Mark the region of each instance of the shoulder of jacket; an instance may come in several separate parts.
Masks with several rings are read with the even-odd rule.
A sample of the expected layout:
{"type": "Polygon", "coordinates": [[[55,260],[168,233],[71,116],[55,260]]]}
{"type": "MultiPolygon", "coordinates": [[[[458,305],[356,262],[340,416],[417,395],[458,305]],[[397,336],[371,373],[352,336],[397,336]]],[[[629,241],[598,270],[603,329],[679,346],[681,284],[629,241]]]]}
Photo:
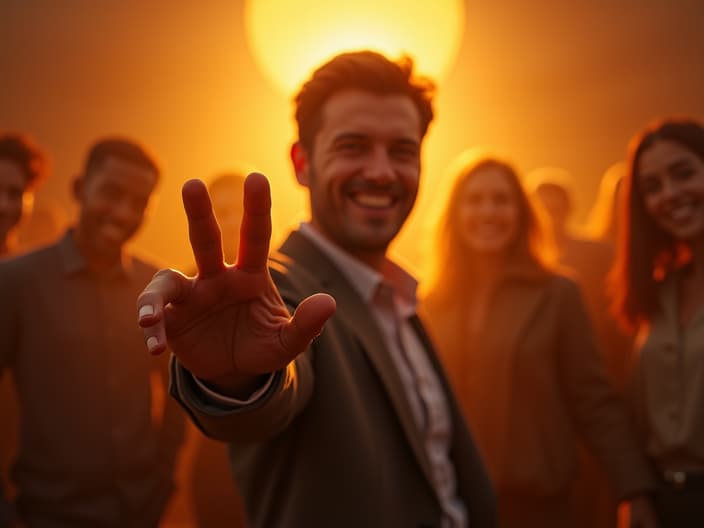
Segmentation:
{"type": "Polygon", "coordinates": [[[0,259],[0,274],[4,275],[21,273],[28,270],[45,268],[52,259],[58,258],[57,254],[58,250],[55,245],[51,245],[3,259],[0,259]]]}

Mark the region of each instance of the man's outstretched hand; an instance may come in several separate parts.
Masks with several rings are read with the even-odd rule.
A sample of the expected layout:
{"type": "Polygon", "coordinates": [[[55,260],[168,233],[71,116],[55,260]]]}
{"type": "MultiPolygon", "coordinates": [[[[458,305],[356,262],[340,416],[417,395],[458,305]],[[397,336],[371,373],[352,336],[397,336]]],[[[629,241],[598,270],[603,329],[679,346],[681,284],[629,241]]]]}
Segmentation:
{"type": "Polygon", "coordinates": [[[159,271],[138,298],[138,321],[144,332],[146,344],[151,353],[159,354],[169,347],[183,365],[197,377],[213,385],[225,393],[237,396],[250,389],[260,376],[281,369],[306,349],[335,310],[335,301],[327,294],[317,294],[305,299],[291,316],[270,276],[267,265],[271,232],[271,201],[268,181],[263,175],[252,173],[245,180],[244,208],[237,262],[233,267],[224,263],[220,231],[214,215],[206,187],[201,180],[191,180],[185,183],[182,190],[183,201],[188,220],[190,241],[198,270],[196,278],[189,278],[174,270],[164,269],[159,271]]]}

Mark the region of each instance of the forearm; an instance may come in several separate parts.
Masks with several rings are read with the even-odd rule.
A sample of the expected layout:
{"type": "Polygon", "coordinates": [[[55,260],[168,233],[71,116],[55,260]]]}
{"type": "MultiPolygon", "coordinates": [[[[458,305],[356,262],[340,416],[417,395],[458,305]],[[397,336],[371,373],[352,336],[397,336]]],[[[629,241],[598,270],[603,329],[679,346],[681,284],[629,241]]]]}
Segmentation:
{"type": "Polygon", "coordinates": [[[306,404],[312,392],[313,374],[309,359],[303,355],[285,369],[274,374],[271,385],[268,390],[253,402],[239,406],[223,404],[209,397],[199,388],[192,375],[175,360],[171,363],[170,393],[184,408],[197,426],[204,434],[218,440],[237,443],[260,441],[283,431],[306,404]]]}

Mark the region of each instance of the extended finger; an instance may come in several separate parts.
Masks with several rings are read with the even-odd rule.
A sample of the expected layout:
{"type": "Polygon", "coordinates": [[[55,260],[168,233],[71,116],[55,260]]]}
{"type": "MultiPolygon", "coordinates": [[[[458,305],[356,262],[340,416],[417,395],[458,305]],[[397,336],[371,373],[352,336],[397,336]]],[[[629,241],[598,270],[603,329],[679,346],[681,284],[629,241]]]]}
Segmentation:
{"type": "Polygon", "coordinates": [[[142,328],[146,345],[151,354],[159,354],[166,349],[167,342],[164,313],[164,307],[170,303],[175,303],[184,299],[190,288],[190,279],[175,270],[163,269],[157,273],[139,296],[137,300],[138,323],[142,328]]]}
{"type": "Polygon", "coordinates": [[[189,238],[198,269],[199,276],[205,278],[223,270],[225,266],[223,257],[221,233],[213,212],[211,202],[205,185],[201,180],[188,180],[183,186],[182,191],[183,201],[188,220],[189,230],[189,238]]]}
{"type": "Polygon", "coordinates": [[[271,200],[269,183],[264,175],[257,173],[251,173],[246,177],[244,191],[244,210],[240,232],[240,243],[238,254],[237,267],[245,271],[252,272],[262,271],[266,269],[271,235],[271,200]]]}
{"type": "Polygon", "coordinates": [[[336,309],[336,303],[330,295],[319,293],[307,298],[299,304],[290,321],[282,327],[280,337],[281,343],[288,356],[292,358],[301,353],[308,347],[314,338],[320,334],[325,323],[332,316],[336,309]]]}

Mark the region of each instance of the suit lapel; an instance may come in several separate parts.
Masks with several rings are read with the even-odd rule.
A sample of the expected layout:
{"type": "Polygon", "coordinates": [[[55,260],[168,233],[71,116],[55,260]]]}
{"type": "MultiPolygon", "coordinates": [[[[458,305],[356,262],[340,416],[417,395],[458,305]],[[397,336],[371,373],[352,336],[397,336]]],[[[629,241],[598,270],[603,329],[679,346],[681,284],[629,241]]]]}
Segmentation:
{"type": "Polygon", "coordinates": [[[345,298],[345,293],[354,293],[345,288],[336,288],[331,292],[339,301],[341,306],[350,307],[349,309],[344,309],[340,315],[347,325],[354,329],[355,333],[382,383],[394,407],[407,439],[411,445],[418,461],[429,481],[433,482],[431,467],[424,444],[424,439],[415,421],[403,384],[396,367],[388,351],[384,340],[368,308],[360,301],[358,296],[354,295],[345,298]],[[356,304],[352,298],[356,296],[356,304]]]}
{"type": "MultiPolygon", "coordinates": [[[[344,321],[361,343],[362,347],[389,397],[406,437],[414,452],[417,460],[429,482],[433,483],[431,467],[424,445],[424,440],[417,426],[399,373],[388,351],[382,334],[369,308],[363,301],[354,288],[325,255],[303,235],[294,231],[279,250],[290,257],[312,275],[323,290],[333,296],[341,308],[334,315],[344,321]]],[[[427,341],[421,336],[422,341],[425,345],[427,341]]]]}

